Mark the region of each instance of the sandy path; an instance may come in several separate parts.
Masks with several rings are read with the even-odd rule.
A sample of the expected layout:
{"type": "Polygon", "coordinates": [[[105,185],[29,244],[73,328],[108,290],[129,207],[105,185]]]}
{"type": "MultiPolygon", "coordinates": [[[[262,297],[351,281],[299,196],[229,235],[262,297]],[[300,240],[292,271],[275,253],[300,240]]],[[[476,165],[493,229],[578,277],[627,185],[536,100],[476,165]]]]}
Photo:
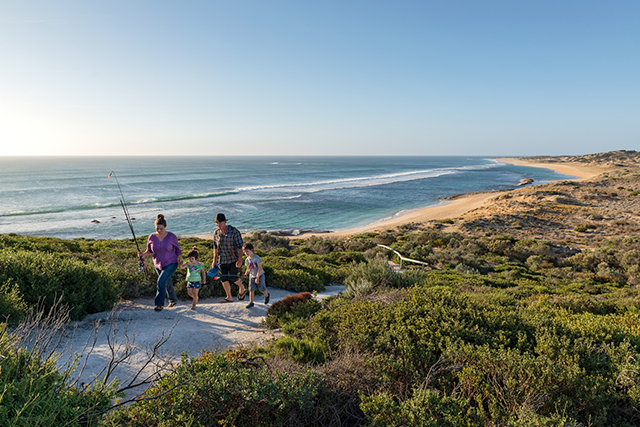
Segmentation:
{"type": "MultiPolygon", "coordinates": [[[[255,306],[251,309],[244,308],[248,303],[248,295],[244,300],[221,304],[216,302],[221,298],[201,300],[195,311],[190,310],[191,303],[183,300],[175,307],[158,312],[153,311],[153,299],[142,299],[119,303],[112,312],[105,312],[89,315],[84,320],[71,323],[67,329],[67,337],[58,350],[63,354],[62,363],[74,352],[84,353],[87,364],[81,377],[81,382],[90,383],[92,375],[99,373],[104,367],[110,355],[110,348],[107,337],[110,330],[112,334],[121,353],[125,348],[126,336],[135,337],[132,357],[127,365],[121,365],[114,374],[122,382],[126,382],[146,360],[146,353],[162,335],[171,332],[170,339],[161,347],[161,353],[173,362],[179,360],[181,353],[185,352],[190,356],[196,356],[204,350],[220,350],[239,345],[246,345],[263,342],[279,334],[279,331],[267,330],[259,326],[265,317],[269,306],[265,305],[262,295],[254,299],[255,306]],[[87,356],[87,351],[82,348],[93,339],[94,324],[99,321],[100,325],[97,331],[95,349],[87,356]],[[112,313],[118,313],[114,319],[112,313]]],[[[334,295],[344,290],[344,285],[329,286],[325,291],[318,294],[319,299],[334,295]]],[[[284,290],[269,288],[272,303],[292,293],[284,290]]],[[[128,398],[142,392],[139,388],[128,393],[128,398]]]]}

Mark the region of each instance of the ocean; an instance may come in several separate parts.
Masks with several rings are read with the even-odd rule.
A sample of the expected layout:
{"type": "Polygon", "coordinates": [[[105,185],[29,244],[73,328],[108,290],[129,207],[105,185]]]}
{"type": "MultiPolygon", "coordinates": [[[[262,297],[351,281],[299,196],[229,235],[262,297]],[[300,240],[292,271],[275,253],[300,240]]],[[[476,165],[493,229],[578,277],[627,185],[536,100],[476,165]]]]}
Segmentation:
{"type": "Polygon", "coordinates": [[[546,169],[511,165],[479,157],[215,157],[0,157],[0,234],[16,233],[23,235],[74,238],[119,239],[132,237],[120,203],[119,183],[138,237],[154,232],[154,220],[158,213],[164,214],[168,224],[167,229],[179,235],[208,235],[215,229],[214,218],[217,212],[225,213],[229,223],[244,232],[260,230],[295,230],[338,231],[371,224],[416,209],[441,203],[444,198],[455,194],[516,188],[520,180],[531,177],[537,184],[571,177],[546,169]],[[113,170],[116,178],[107,178],[113,170]]]}

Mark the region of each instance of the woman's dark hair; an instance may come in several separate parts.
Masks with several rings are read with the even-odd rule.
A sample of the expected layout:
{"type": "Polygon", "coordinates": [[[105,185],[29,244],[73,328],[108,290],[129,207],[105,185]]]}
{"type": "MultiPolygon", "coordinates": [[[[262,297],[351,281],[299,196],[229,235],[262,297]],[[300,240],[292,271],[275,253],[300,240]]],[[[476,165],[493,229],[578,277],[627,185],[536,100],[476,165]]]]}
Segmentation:
{"type": "Polygon", "coordinates": [[[193,257],[197,260],[199,256],[199,251],[197,247],[195,245],[189,253],[188,251],[187,258],[193,257]]]}
{"type": "Polygon", "coordinates": [[[253,251],[254,251],[254,247],[252,243],[248,242],[243,245],[243,249],[247,249],[253,251]]]}
{"type": "Polygon", "coordinates": [[[155,225],[162,225],[166,228],[167,224],[163,214],[159,214],[158,213],[157,218],[155,221],[155,225]]]}

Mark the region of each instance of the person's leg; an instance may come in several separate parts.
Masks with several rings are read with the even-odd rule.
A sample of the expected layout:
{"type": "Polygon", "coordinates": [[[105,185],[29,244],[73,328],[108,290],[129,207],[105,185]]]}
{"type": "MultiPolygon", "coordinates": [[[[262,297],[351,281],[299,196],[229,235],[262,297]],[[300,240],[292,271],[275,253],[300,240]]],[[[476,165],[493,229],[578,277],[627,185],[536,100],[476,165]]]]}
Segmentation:
{"type": "Polygon", "coordinates": [[[233,299],[231,293],[230,283],[227,280],[226,282],[222,282],[223,287],[226,295],[225,299],[229,301],[232,301],[233,299]]]}
{"type": "Polygon", "coordinates": [[[164,275],[164,271],[157,268],[156,267],[156,271],[158,275],[157,284],[157,290],[154,302],[156,307],[163,307],[164,303],[165,291],[166,291],[165,284],[166,278],[164,275]]]}
{"type": "Polygon", "coordinates": [[[241,279],[238,279],[235,283],[239,288],[239,290],[238,299],[243,299],[246,292],[247,291],[241,279]],[[244,296],[241,298],[239,297],[242,296],[244,296]]]}
{"type": "Polygon", "coordinates": [[[188,294],[193,300],[193,293],[194,289],[190,287],[189,286],[188,284],[187,287],[188,294]]]}
{"type": "Polygon", "coordinates": [[[235,285],[239,286],[238,296],[238,300],[243,300],[246,294],[246,290],[241,278],[238,275],[238,267],[236,267],[235,263],[226,264],[226,269],[228,270],[227,277],[229,282],[233,281],[235,285]]]}
{"type": "Polygon", "coordinates": [[[264,303],[268,305],[270,298],[268,291],[267,293],[265,276],[266,275],[262,274],[259,279],[259,283],[258,283],[257,287],[263,294],[265,299],[264,303]]]}
{"type": "Polygon", "coordinates": [[[250,278],[248,287],[249,295],[250,300],[248,305],[245,307],[248,309],[252,308],[254,305],[254,301],[255,291],[257,288],[255,282],[255,278],[250,278]]]}
{"type": "Polygon", "coordinates": [[[218,302],[232,302],[233,300],[231,293],[229,278],[230,271],[230,264],[219,264],[220,271],[220,275],[222,279],[222,285],[226,295],[224,300],[218,302]]]}
{"type": "Polygon", "coordinates": [[[166,290],[169,302],[171,306],[176,304],[178,300],[173,284],[171,277],[175,272],[178,266],[177,262],[166,266],[165,271],[169,272],[166,282],[166,290]]]}
{"type": "Polygon", "coordinates": [[[195,309],[196,306],[198,301],[198,295],[199,289],[197,288],[193,290],[193,301],[191,309],[195,309]]]}

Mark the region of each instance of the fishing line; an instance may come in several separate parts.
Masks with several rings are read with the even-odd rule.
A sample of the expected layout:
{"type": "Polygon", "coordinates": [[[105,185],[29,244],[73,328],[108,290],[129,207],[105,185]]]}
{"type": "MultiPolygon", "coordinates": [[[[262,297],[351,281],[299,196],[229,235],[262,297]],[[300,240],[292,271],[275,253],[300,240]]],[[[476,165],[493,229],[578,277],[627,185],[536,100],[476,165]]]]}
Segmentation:
{"type": "MultiPolygon", "coordinates": [[[[120,203],[122,207],[128,224],[130,229],[137,249],[137,253],[141,252],[139,245],[137,241],[132,222],[131,218],[127,209],[124,196],[118,181],[117,177],[113,171],[111,171],[108,177],[109,179],[113,177],[115,180],[120,192],[121,196],[120,203]]],[[[146,265],[142,256],[139,256],[139,261],[138,265],[139,273],[144,274],[147,279],[149,279],[150,275],[147,269],[146,265]]]]}

